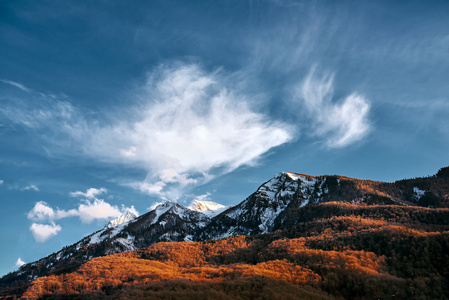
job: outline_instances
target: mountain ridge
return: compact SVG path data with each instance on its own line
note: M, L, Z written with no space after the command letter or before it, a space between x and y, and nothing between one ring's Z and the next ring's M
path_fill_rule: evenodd
M0 281L0 287L29 282L39 277L55 274L61 274L75 269L85 262L95 257L142 249L158 242L201 241L224 238L234 235L259 235L293 226L304 219L302 212L308 206L311 210L314 205L335 201L350 203L354 205L387 205L437 207L448 207L449 200L448 167L439 170L435 176L402 180L391 183L358 179L337 175L314 176L291 172L281 172L261 185L255 192L236 205L229 207L220 213L211 217L201 212L192 210L178 203L170 202L162 203L147 213L135 218L130 217L116 226L106 226L102 229L61 250L35 262L24 265L19 270L6 275Z

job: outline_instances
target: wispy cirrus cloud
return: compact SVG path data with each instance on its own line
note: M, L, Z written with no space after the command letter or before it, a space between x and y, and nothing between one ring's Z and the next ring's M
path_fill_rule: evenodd
M40 191L38 187L39 186L37 186L33 184L26 186L20 189L20 190L25 191L33 190L34 191Z
M232 78L220 71L210 73L205 71L198 64L174 64L167 66L162 66L148 75L146 83L134 92L133 106L120 112L121 116L114 115L109 123L102 125L94 120L88 120L66 100L48 97L38 102L34 108L23 105L0 108L0 113L10 118L11 122L34 130L46 132L42 136L52 148L48 150L75 155L86 155L105 162L129 165L147 170L148 174L146 178L141 180L121 180L122 184L127 185L147 193L173 200L178 199L185 189L205 182L219 175L230 172L244 165L253 165L271 149L290 141L295 137L295 126L274 120L254 108L256 100L240 87L245 84L234 82Z
M251 94L246 88L241 76L234 76L221 71L207 72L197 64L183 64L179 63L161 66L149 74L146 82L135 90L129 106L118 115L112 113L101 122L89 120L65 99L51 95L37 101L35 108L24 105L0 107L0 114L9 117L11 121L38 132L45 132L42 136L48 144L47 149L56 153L88 156L107 163L122 164L147 170L147 178L116 180L121 184L164 199L176 200L193 186L202 184L218 176L231 172L240 167L254 165L272 149L297 138L302 125L278 121L258 108L266 99ZM319 78L313 69L296 91L294 105L295 110L305 108L306 116L312 123L312 131L315 136L326 139L326 144L331 148L345 147L365 136L370 128L368 120L369 102L362 96L355 93L335 104L332 98L333 76L329 75ZM106 190L91 189L85 192L72 192L71 196L79 196L89 199L94 199Z
M310 121L311 127L311 133L313 136L324 137L326 141L326 145L331 148L342 148L360 140L368 134L371 129L371 125L369 120L370 102L363 96L356 93L353 93L337 102L334 100L333 86L334 74L329 73L325 73L321 76L317 75L316 67L313 67L302 83L295 91L293 101L300 107L305 108L305 112L300 112L301 117L305 115Z
M250 104L251 100L243 92L233 90L226 78L218 73L207 73L197 65L177 65L168 67L162 67L151 74L139 97L143 103L137 118L129 122L121 123L109 128L98 128L95 141L91 145L91 150L99 156L108 156L109 160L125 161L147 167L149 172L147 178L140 182L129 182L128 184L145 192L176 200L186 187L205 182L217 175L230 172L243 165L252 165L270 149L290 141L294 136L294 126L271 120L265 115L254 111Z
M5 84L9 84L7 85L13 86L20 89L21 90L27 92L32 92L32 90L20 83L14 81L2 79L0 79L0 83L1 82Z

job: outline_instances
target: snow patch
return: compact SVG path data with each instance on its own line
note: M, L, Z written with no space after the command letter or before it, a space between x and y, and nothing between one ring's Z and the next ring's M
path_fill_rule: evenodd
M426 191L422 190L417 187L414 187L413 190L414 194L414 198L418 200L421 199L422 195L423 197Z
M127 239L123 238L117 238L116 241L117 242L124 246L127 252L128 251L136 250L137 248L134 244L133 242L134 238L129 236L128 237Z

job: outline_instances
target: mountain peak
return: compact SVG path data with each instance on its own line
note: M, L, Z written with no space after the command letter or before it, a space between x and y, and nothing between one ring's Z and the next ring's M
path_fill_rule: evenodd
M309 181L316 177L314 176L309 175L305 174L292 172L286 172L285 174L293 180L297 180L300 179L303 181Z
M130 210L126 210L124 213L115 219L110 221L105 227L106 228L114 228L122 224L127 223L130 221L131 221L138 217L137 216L134 212Z
M219 214L228 208L229 208L229 206L225 206L215 202L209 201L194 200L186 207L191 210L200 212L205 214L210 217L212 217Z

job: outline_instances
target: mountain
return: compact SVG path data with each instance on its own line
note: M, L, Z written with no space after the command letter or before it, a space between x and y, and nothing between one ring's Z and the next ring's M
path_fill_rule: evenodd
M207 201L193 200L190 205L187 206L187 208L193 211L197 211L205 214L210 218L215 216L219 214L228 208L230 207L222 205L211 201Z
M84 263L95 257L142 249L159 242L203 241L225 238L235 235L260 235L281 230L289 230L302 223L345 214L369 216L376 219L381 217L386 220L395 220L397 215L411 223L416 222L416 215L420 214L420 220L429 220L418 226L437 226L433 219L446 218L447 210L437 210L434 215L430 209L449 207L449 167L440 169L436 175L427 177L403 180L390 183L357 179L336 175L314 176L290 172L279 173L263 184L252 194L240 203L231 207L225 207L219 204L207 201L194 201L188 207L172 202L162 203L147 213L138 217L131 212L127 212L118 218L108 223L104 228L61 250L35 262L24 265L17 271L6 275L0 281L0 287L25 286L31 281L43 276L63 274L76 270ZM335 205L331 203L347 203L352 208L343 210L341 205Z
M283 172L276 175L271 179L259 187L256 192L251 195L241 203L226 210L212 219L211 223L199 233L198 240L216 239L226 237L237 234L245 234L245 235L265 233L271 231L280 213L289 207L290 203L295 202L297 210L310 202L315 203L319 201L319 197L329 191L315 177L288 172L288 173Z
M250 236L236 235L221 239L201 242L161 242L138 250L95 258L83 264L75 270L61 274L38 278L23 290L23 299L268 299L449 299L449 209L396 205L369 205L331 201L303 206L299 211L297 224L274 232Z
M195 235L200 229L205 227L210 222L210 218L206 215L200 212L191 210L177 203L167 201L159 205L153 210L130 223L123 229L121 234L133 238L133 245L138 248L142 248L158 242L171 241L193 241Z

